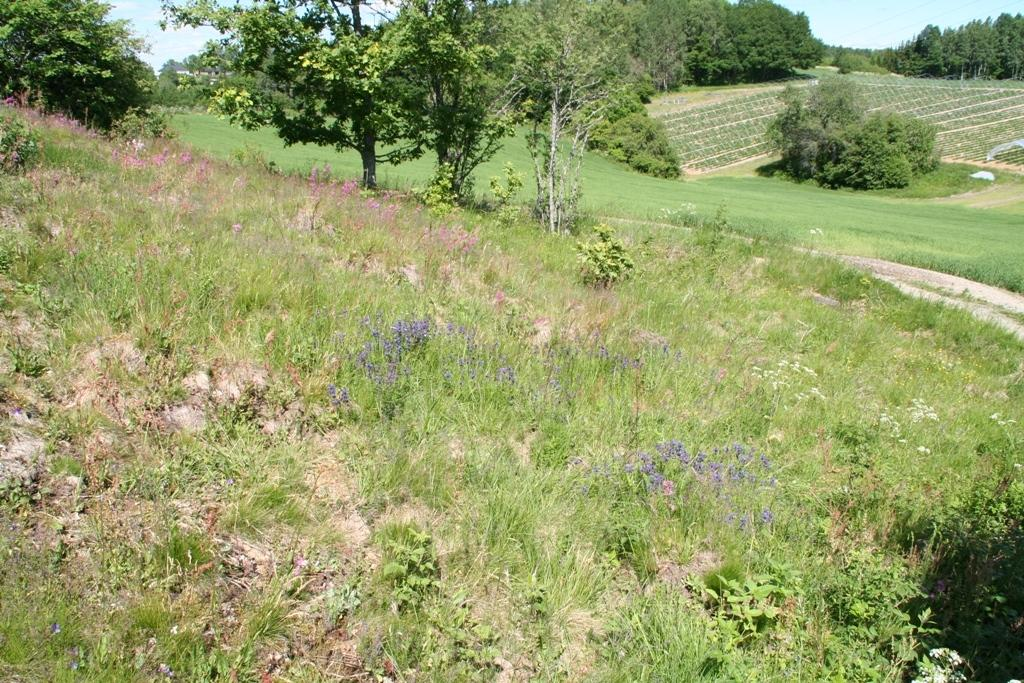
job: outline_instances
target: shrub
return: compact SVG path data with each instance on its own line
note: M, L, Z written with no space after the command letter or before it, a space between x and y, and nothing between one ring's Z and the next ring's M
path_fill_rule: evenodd
M833 66L837 67L840 74L848 74L856 72L866 73L885 74L889 73L888 70L874 63L865 55L845 50L841 50L832 58Z
M438 216L444 216L455 210L458 200L458 194L455 188L453 167L448 164L442 164L437 167L431 180L426 188L418 188L413 191L417 200L424 204L432 213Z
M847 126L834 141L835 149L832 159L823 164L817 178L826 187L842 186L864 190L906 187L914 176L934 169L937 164L935 149L935 129L921 121L900 114L878 114L869 117L861 123Z
M632 113L601 128L595 135L594 147L605 152L612 158L625 163L635 170L648 175L667 178L674 178L679 176L679 163L678 158L668 139L664 124L649 117L645 111Z
M36 131L19 116L15 114L0 115L0 173L14 173L22 170L32 165L39 156L40 148L40 140Z
M585 283L602 287L607 287L628 277L634 267L634 263L622 241L614 237L614 229L602 224L594 228L597 240L589 242L578 242L576 247L582 267L582 276Z
M865 118L855 89L838 80L826 80L808 96L789 87L782 96L784 107L769 128L769 140L782 156L780 165L792 177L802 180L813 178L826 187L846 187L865 190L906 187L914 176L934 170L938 163L935 146L936 128L924 122L901 114L876 114Z
M901 562L888 560L877 553L859 548L842 559L840 564L831 571L825 588L827 604L834 620L845 628L849 634L859 641L871 643L879 647L897 647L903 642L910 642L916 630L907 605L921 595L916 583Z
M943 630L943 644L954 648L968 658L978 680L1005 680L1020 673L1020 653L1024 647L1024 582L1020 581L1024 572L1024 482L1018 477L980 485L937 513L931 524L933 539L931 543L932 565L927 586L936 609L938 624Z
M775 625L782 615L784 604L798 593L777 578L766 575L756 575L743 580L719 574L706 577L703 588L706 602L715 612L719 627L728 634L733 642L742 642L753 638Z
M496 213L499 224L503 227L512 227L519 215L519 209L514 203L515 198L523 186L523 178L521 174L517 173L511 164L507 163L504 168L504 179L500 176L494 176L490 178L490 189L496 200Z
M258 168L267 172L273 173L277 171L277 166L275 162L268 160L266 153L257 146L247 142L243 147L235 149L231 154L233 160L243 166L253 166Z
M163 138L172 137L173 133L170 127L170 120L165 114L142 108L131 108L112 127L110 133L112 137L122 140L129 140L151 138Z

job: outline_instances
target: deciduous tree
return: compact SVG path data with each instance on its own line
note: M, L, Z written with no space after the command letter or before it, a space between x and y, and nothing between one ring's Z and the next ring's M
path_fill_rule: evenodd
M98 128L107 129L129 109L146 106L155 79L151 68L136 56L145 46L141 39L132 34L126 22L107 19L109 5L93 0L4 0L0 5L0 94L30 94L45 110L63 113Z

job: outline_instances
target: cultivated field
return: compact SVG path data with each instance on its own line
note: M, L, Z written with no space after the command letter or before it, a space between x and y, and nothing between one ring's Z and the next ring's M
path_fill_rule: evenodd
M982 162L991 148L999 144L1024 137L1024 82L988 82L911 79L897 76L855 74L846 76L830 75L826 77L847 79L857 84L869 111L891 111L912 115L938 127L938 146L943 158L961 161ZM664 121L685 171L706 172L766 154L770 151L765 138L767 127L780 108L778 97L784 86L774 85L761 88L719 91L711 101L701 97L689 98L685 95L668 95L652 109L652 115ZM1021 164L1020 153L1009 153L999 161ZM793 81L794 87L808 87L812 81Z
M773 681L902 681L920 674L930 648L955 648L974 680L1004 683L1021 670L1019 617L1024 551L1019 520L1024 511L1024 374L1021 342L958 311L903 297L890 287L832 262L770 243L733 240L712 229L640 233L626 244L638 266L633 278L610 290L583 286L572 237L541 235L529 221L507 228L471 210L440 218L395 193L363 194L351 181L271 175L255 166L223 163L179 143L115 146L65 123L44 122L45 159L23 177L1 177L0 455L6 479L0 511L0 679L14 681Z
M963 188L980 194L942 203L894 198L870 193L838 192L776 179L745 176L700 177L677 181L642 176L597 154L589 154L583 169L583 200L585 209L594 215L682 225L696 218L711 218L723 206L733 229L749 236L789 242L806 247L887 259L948 272L1024 293L1024 187L1018 176L1000 171L994 187L983 181L971 181ZM329 166L338 177L358 178L360 170L358 155L312 146L284 147L272 131L245 132L206 114L187 114L174 119L182 139L221 158L230 160L237 151L259 152L283 170L307 175L311 168ZM522 140L510 140L501 152L477 172L478 188L486 187L487 177L500 174L506 161L528 176L532 165ZM432 159L425 158L395 167L381 167L383 182L402 189L426 182L432 172ZM983 210L959 204L976 202L984 206L986 196L994 205ZM528 200L532 191L528 181L522 199ZM971 170L963 167L958 174L965 177Z

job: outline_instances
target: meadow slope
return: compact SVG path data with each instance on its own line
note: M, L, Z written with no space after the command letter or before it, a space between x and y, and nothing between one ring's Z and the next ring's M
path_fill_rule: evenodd
M723 207L732 229L752 237L762 237L826 251L879 258L937 270L1024 293L1024 203L1020 183L1007 182L1006 188L1017 201L986 209L941 202L893 198L861 193L828 191L809 184L799 185L772 178L721 176L679 181L645 177L599 155L588 154L583 170L583 206L590 214L686 224L694 217L712 217ZM307 145L286 148L271 130L246 132L206 114L186 114L174 118L182 140L223 159L231 159L236 152L248 149L250 156L257 151L283 171L307 174L311 168L329 166L337 177L359 177L360 169L358 155ZM484 189L488 177L500 175L506 162L528 176L532 166L522 140L510 140L496 157L477 172L478 189ZM381 167L381 181L390 187L408 188L426 182L432 172L432 159L424 158L395 167ZM532 196L528 181L523 200ZM979 181L978 191L991 189Z
M0 597L0 679L27 681L313 681L346 680L435 681L901 681L924 669L929 648L955 648L974 680L1004 682L1021 671L1024 484L1024 345L962 312L903 297L892 288L830 261L767 243L731 240L714 231L636 233L628 242L638 267L633 278L611 290L583 286L571 238L544 236L528 221L507 230L473 211L437 218L398 194L364 195L350 182L271 175L256 167L223 164L181 144L151 144L139 153L56 122L37 121L45 133L45 160L23 177L0 177L0 364Z

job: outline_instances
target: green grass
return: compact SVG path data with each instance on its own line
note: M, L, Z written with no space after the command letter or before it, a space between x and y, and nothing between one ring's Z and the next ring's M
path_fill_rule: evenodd
M1024 395L1020 341L957 310L905 298L890 287L835 263L765 241L718 240L641 226L625 235L638 270L613 290L582 284L572 237L545 236L528 220L503 230L491 216L468 211L440 218L397 196L374 196L206 159L171 142L127 162L103 141L37 118L46 140L44 163L23 177L0 177L4 227L14 247L2 274L0 433L6 458L30 437L43 441L48 462L25 483L6 484L0 512L0 680L206 680L324 681L351 678L432 681L508 680L595 681L896 681L912 678L929 647L953 647L969 660L973 679L1003 683L1019 670L1022 554ZM14 348L30 348L46 371L14 368ZM836 307L816 304L814 292L838 299Z
M583 205L592 214L671 223L692 210L703 216L713 216L720 206L725 208L732 228L743 234L783 241L833 252L876 257L944 271L1024 293L1024 226L1019 212L1000 208L981 210L965 206L908 201L862 193L828 191L809 184L798 185L776 178L738 177L713 177L675 181L642 176L598 155L588 154L584 167ZM340 177L359 177L360 168L357 154L309 146L284 147L271 129L248 133L206 114L187 114L174 119L182 140L225 160L248 144L287 172L308 173L310 167L328 165ZM514 139L476 174L481 188L490 176L499 175L506 161L526 175L532 167L524 143ZM384 167L380 173L383 184L402 188L425 183L432 171L432 160L427 157L394 168ZM1020 180L1012 180L1010 187L1020 187ZM951 182L945 174L939 183Z

